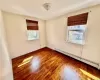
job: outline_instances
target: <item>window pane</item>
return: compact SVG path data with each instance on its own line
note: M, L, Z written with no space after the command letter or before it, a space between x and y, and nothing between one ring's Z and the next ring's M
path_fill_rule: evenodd
M28 39L29 40L34 40L39 39L39 31L37 30L29 30L27 31Z

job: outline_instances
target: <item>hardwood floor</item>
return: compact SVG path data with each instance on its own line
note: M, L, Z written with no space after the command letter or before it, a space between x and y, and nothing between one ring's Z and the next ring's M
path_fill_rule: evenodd
M95 68L92 67L86 64L76 60L70 57L64 55L58 52L52 50L48 48L45 48L34 52L32 52L29 54L27 54L23 56L21 56L12 60L13 66L13 68L14 80L100 80L100 71Z

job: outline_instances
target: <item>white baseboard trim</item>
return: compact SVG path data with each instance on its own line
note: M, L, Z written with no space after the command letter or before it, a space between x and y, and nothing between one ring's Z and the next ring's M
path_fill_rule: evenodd
M85 59L81 59L81 61L94 67L98 69L98 64Z
M63 51L59 49L55 49L57 48L53 49L64 54L73 58L78 59L76 60L81 60L81 58L77 56L71 54Z
M83 58L77 56L69 53L56 48L53 50L55 50L64 54L78 60L85 63L90 65L98 69L100 69L100 64L87 60Z
M100 63L98 69L100 70Z

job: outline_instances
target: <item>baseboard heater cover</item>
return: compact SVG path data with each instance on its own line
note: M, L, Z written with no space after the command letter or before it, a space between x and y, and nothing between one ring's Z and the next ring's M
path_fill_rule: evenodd
M100 65L99 63L99 68L98 68L100 71Z
M55 49L55 50L64 54L71 57L83 62L97 68L100 69L100 64L90 61L85 59L72 54L61 50L56 48Z
M76 59L81 60L81 58L75 55L69 53L61 50L60 49L56 49L55 47L55 50L64 54L68 56Z

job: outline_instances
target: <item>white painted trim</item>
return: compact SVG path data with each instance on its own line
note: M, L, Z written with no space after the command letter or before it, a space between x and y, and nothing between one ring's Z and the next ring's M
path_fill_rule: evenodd
M14 7L13 5L11 9L7 9L3 7L1 7L2 10L8 12L14 13L17 14L24 15L32 17L36 17L44 20L48 20L62 15L66 14L70 12L76 11L81 9L86 8L100 4L100 0L83 0L83 2L78 3L68 6L64 7L66 8L61 9L58 11L50 11L52 12L46 15L41 15L41 13L39 14L28 12L23 8L22 7L18 5Z
M99 65L98 69L100 70L100 62Z
M98 68L98 65L100 64L87 60L82 58L69 53L56 48L53 50L55 50L64 54L71 57L80 61L88 64L96 68ZM99 68L100 70L100 65Z
M98 69L98 64L85 59L81 59L81 61L94 67Z
M82 9L93 6L100 4L100 0L84 0L84 1L80 3L76 3L76 4L70 6L60 10L57 12L52 12L52 15L44 16L43 19L47 20L52 19L59 16L66 14L70 12L76 11Z
M64 54L73 58L78 59L76 60L81 60L81 58L77 56L71 54L63 51L59 49L55 49L57 48L53 49Z

